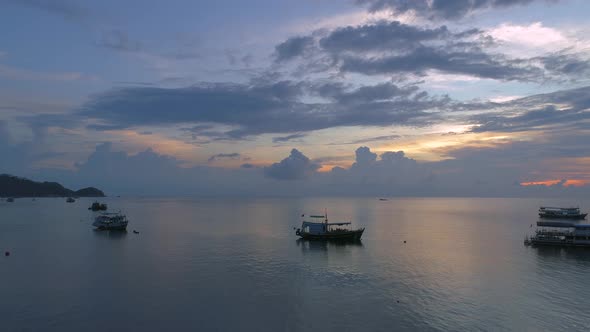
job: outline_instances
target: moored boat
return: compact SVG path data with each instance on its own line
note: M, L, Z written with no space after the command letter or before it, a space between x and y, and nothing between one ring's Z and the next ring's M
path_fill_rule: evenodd
M100 230L126 230L127 225L128 221L126 216L120 213L102 213L96 217L92 225Z
M321 221L309 221L303 220L300 228L296 230L296 235L304 239L325 240L360 240L365 228L351 229L351 222L341 222L329 223L327 216L321 215L312 215L308 217L312 220L324 219ZM304 219L305 215L301 215Z
M14 198L10 197L6 199L6 202L14 202Z
M527 245L542 245L565 246L575 246L590 247L590 224L583 224L567 222L549 221L538 221L535 233L531 237L526 237L524 243Z
M107 205L103 203L104 204L102 204L98 202L93 202L91 206L87 209L89 210L96 211L102 211L107 210Z
M547 219L585 219L588 213L581 213L579 207L570 207L566 208L560 207L551 207L541 206L539 209L539 217Z

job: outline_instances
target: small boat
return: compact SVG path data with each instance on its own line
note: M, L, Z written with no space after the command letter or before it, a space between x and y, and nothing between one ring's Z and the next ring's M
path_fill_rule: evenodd
M327 213L326 215L311 215L309 216L312 220L323 219L323 221L309 221L303 220L301 227L296 230L296 235L304 239L325 240L360 240L365 228L353 229L351 227L351 222L344 222L328 223ZM301 216L305 219L305 214Z
M10 197L6 199L6 202L14 202L14 198Z
M96 217L92 225L100 230L126 230L127 225L128 221L126 216L120 213L103 213Z
M75 201L75 199L71 197L68 197L66 201L68 203L74 203Z
M379 198L380 201L388 201L388 199L384 198Z
M568 222L548 221L538 221L535 233L531 236L526 236L524 242L525 245L541 245L564 246L590 247L590 224L581 224Z
M107 210L107 206L106 204L102 204L98 202L93 202L91 206L87 209L89 210L96 211L103 211Z
M539 208L539 217L549 219L585 219L588 213L581 213L579 207L571 207L567 208L557 207L547 207L543 206Z

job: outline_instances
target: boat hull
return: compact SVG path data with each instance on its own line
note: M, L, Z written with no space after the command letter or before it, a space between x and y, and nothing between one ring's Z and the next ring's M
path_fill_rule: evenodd
M126 230L127 224L123 224L125 225L111 225L113 226L94 225L97 230Z
M587 213L576 215L555 215L541 214L540 212L539 216L540 218L547 219L561 219L578 220L582 220L586 218L587 214Z
M579 241L557 240L547 240L531 239L527 242L524 243L528 245L539 246L549 246L570 247L590 247L590 241Z
M302 239L315 240L360 240L365 229L361 229L357 230L345 232L333 232L322 234L314 234L302 232L298 234Z

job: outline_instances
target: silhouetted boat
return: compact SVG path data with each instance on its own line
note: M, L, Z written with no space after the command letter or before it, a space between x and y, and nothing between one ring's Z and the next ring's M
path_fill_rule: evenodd
M585 219L588 213L581 213L579 207L571 207L567 208L557 207L543 207L543 206L539 208L539 217L549 219Z
M542 245L565 246L577 246L590 247L590 224L580 224L568 222L548 221L537 221L537 228L534 235L525 237L524 243L527 245Z
M388 201L388 199L384 198L379 198L380 201Z
M107 206L106 204L102 204L98 202L93 202L91 206L87 209L89 210L96 211L102 211L107 210Z
M103 230L126 230L128 222L126 216L120 213L103 213L96 217L92 225L98 229Z
M308 218L315 219L325 219L322 221L309 221L303 220L300 228L296 230L296 235L304 239L327 240L360 240L365 228L353 229L351 227L351 222L344 222L328 223L327 213L326 215L312 215ZM302 218L306 218L303 214Z
M68 203L74 203L75 201L75 199L71 197L70 197L65 201Z

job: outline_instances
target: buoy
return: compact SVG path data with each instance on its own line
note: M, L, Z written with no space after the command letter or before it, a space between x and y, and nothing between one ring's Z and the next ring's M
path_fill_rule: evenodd
M6 251L5 254L5 256L10 256L10 252L8 251Z

